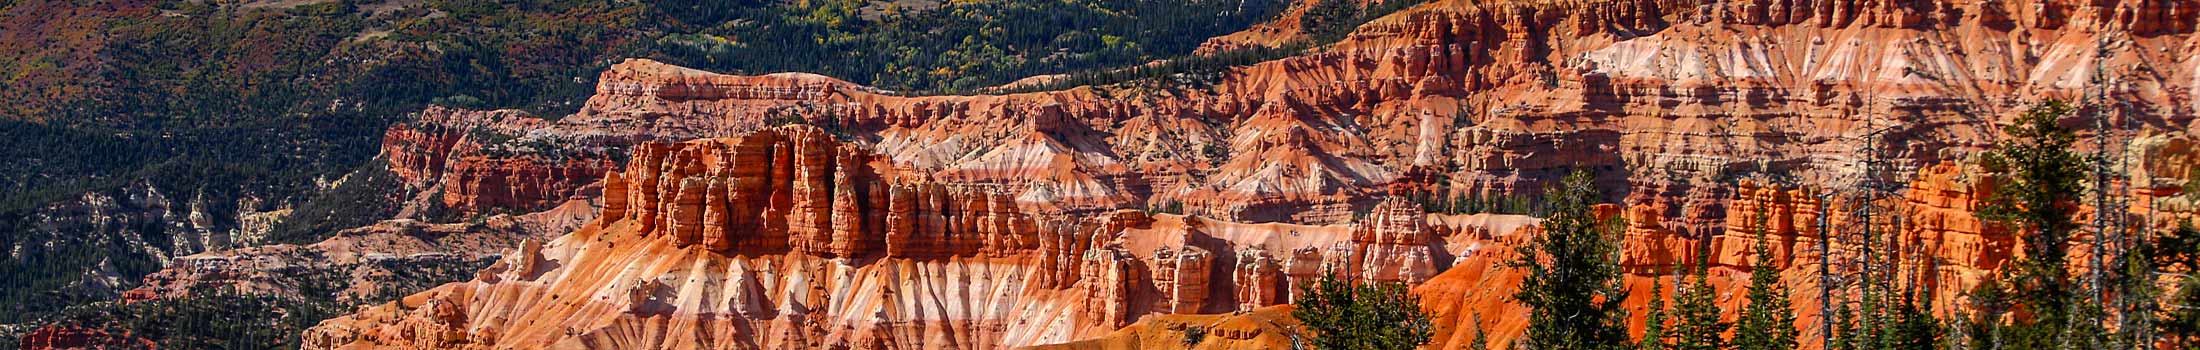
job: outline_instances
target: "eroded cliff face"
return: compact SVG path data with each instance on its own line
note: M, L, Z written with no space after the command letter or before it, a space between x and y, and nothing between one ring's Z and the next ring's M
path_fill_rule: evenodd
M1727 1L1723 10L1707 2L1621 2L1567 1L1530 4L1443 2L1364 26L1346 46L1385 47L1431 43L1468 44L1465 58L1473 68L1466 85L1474 93L1468 115L1483 132L1536 135L1577 143L1601 144L1606 153L1566 152L1575 162L1627 169L1631 203L1648 203L1685 232L1712 232L1722 221L1719 201L1734 194L1716 178L1753 174L1789 176L1801 183L1828 184L1852 177L1874 141L1899 168L1911 170L1961 157L1986 145L1998 121L2030 100L2053 96L2072 97L2087 83L2096 62L2107 64L2110 76L2164 89L2113 86L2111 94L2143 106L2119 111L2119 120L2148 128L2177 128L2191 118L2191 99L2177 96L2194 82L2179 74L2157 75L2142 71L2191 65L2190 12L2141 10L2160 5L2126 2L2099 9L2067 3L1945 2L1932 3ZM2095 41L2127 39L2125 44L2105 58L2093 55ZM2067 26L2045 23L2048 17L2069 18ZM1491 148L1477 142L1468 154ZM1498 169L1542 166L1516 163Z
M1175 88L1093 87L996 96L899 96L812 74L720 75L646 60L629 60L606 71L582 112L549 122L508 112L439 112L438 124L485 126L501 138L420 126L391 132L392 166L441 188L439 204L461 210L537 207L601 183L603 215L569 236L527 248L473 282L459 283L327 323L313 333L315 346L405 345L425 347L1003 348L1084 339L1161 313L1215 313L1289 302L1290 285L1326 270L1360 279L1427 283L1420 288L1452 326L1478 315L1517 315L1508 304L1519 276L1499 267L1530 228L1514 219L1423 215L1411 202L1387 199L1393 189L1432 189L1444 194L1534 195L1548 180L1588 168L1622 205L1602 209L1630 220L1626 231L1629 284L1647 289L1648 279L1693 260L1693 248L1708 240L1716 284L1729 289L1752 265L1779 267L1791 285L1816 288L1820 211L1843 212L1846 204L1820 195L1853 184L1876 149L1893 175L1913 184L1904 194L1881 199L1903 220L1899 250L1918 261L1939 259L1932 276L1899 276L1935 287L1942 302L2007 261L2017 248L2005 232L1974 217L1990 186L1955 165L1995 139L2001 121L2042 97L2079 98L2091 86L2124 104L2104 114L2149 136L2131 148L2151 174L2130 187L2165 213L2193 213L2178 196L2190 176L2184 135L2200 99L2200 4L2190 1L1434 1L1370 23L1320 52L1231 69L1210 84ZM1753 257L1754 231L1764 224L1775 252ZM1498 340L1518 331L1500 317L1483 317ZM1442 348L1461 347L1467 328L1444 328ZM1797 287L1797 307L1816 305L1814 289ZM1739 183L1735 179L1778 179L1804 188ZM1150 208L1189 215L1152 215L1129 209ZM1836 227L1854 226L1841 216L1822 218ZM1837 259L1855 249L1831 243Z
M888 159L812 126L761 129L738 137L633 145L627 170L604 174L602 215L568 235L544 244L525 244L468 282L448 285L324 323L307 336L315 348L372 345L436 348L548 347L689 348L831 348L987 349L1063 342L1103 334L1154 314L1227 312L1289 302L1288 285L1331 271L1364 281L1426 281L1451 260L1437 232L1473 232L1467 221L1432 220L1402 198L1385 201L1361 223L1337 225L1246 224L1123 209L1089 217L1050 215L1050 207L1009 196L1000 185L946 183L898 171Z
M379 166L337 180L328 187L339 188L367 177L394 178L393 185L363 185L398 202L394 212L381 212L361 228L334 228L319 242L249 246L181 252L142 278L143 283L121 294L122 299L133 301L221 292L302 297L346 303L382 300L413 293L466 275L526 241L546 241L568 233L597 216L602 187L595 178L622 159L608 154L624 150L625 143L587 144L567 135L534 133L549 122L514 111L472 111L432 108L413 115L414 121L397 124L385 133ZM260 215L271 223L292 212L288 209Z
M2149 213L2147 224L2160 228L2171 228L2200 214L2200 197L2193 192L2200 189L2200 161L2200 144L2191 133L2169 132L2138 137L2125 149L2130 179L2129 190L2136 195L2130 204L2132 212Z
M1968 162L1947 162L1923 168L1901 191L1876 200L1872 222L1862 220L1857 192L1827 194L1823 189L1767 185L1744 181L1734 184L1736 195L1726 201L1727 219L1723 230L1702 239L1675 234L1641 205L1628 209L1622 260L1631 294L1625 304L1634 317L1633 330L1641 331L1652 279L1664 278L1671 294L1679 268L1693 264L1698 248L1711 250L1709 281L1725 296L1719 300L1730 321L1747 300L1739 297L1753 268L1777 269L1798 317L1797 325L1805 339L1820 337L1822 295L1831 272L1834 303L1854 296L1865 283L1893 286L1913 296L1931 296L1927 302L1942 315L1969 307L1968 291L2018 259L2024 245L2013 229L1978 216L1997 183ZM1414 289L1439 325L1433 349L1466 349L1476 326L1489 332L1495 348L1511 342L1525 329L1524 319L1495 317L1528 311L1507 298L1515 293L1523 272L1500 265L1518 258L1510 248L1524 243L1517 240L1491 240L1486 243L1506 249L1462 255L1455 267ZM2193 214L2175 184L2186 183L2181 177L2140 175L2133 178L2142 185L2113 189L2130 191L2131 205L2123 213L2132 233L2164 232ZM2181 147L2184 137L2142 137L2127 154L2134 169L2186 168L2193 152ZM2090 226L2070 239L2073 261L2083 261L2093 240ZM2094 204L2084 203L2078 221L2090 223ZM1871 225L1876 239L1866 250L1862 228ZM1754 251L1762 232L1770 254ZM1528 228L1509 236L1530 237L1534 228ZM1874 264L1863 259L1867 251L1882 262ZM1887 273L1864 276L1867 268Z
M382 154L390 169L416 198L409 198L399 217L418 218L458 218L497 213L527 213L548 209L568 200L579 189L596 181L594 177L619 165L609 156L625 144L598 145L576 140L572 135L535 133L551 122L516 111L471 111L434 107L416 114L413 121L394 125L385 133Z
M1012 197L1076 214L1183 204L1186 211L1230 221L1336 223L1376 204L1386 187L1403 183L1455 193L1532 193L1570 168L1602 169L1602 185L1696 235L1721 228L1732 178L1765 175L1824 184L1854 177L1869 149L1878 149L1902 172L1961 158L1990 144L1998 121L2042 97L2076 98L2105 64L2110 97L2130 103L2111 113L2119 124L2154 130L2175 130L2192 120L2195 82L2194 4L2180 1L2091 3L1776 1L1582 1L1549 2L1435 1L1374 21L1327 50L1230 70L1209 86L1154 89L1112 87L991 96L895 96L823 76L791 73L756 76L720 75L643 60L624 62L604 73L596 94L579 114L532 127L518 141L541 140L616 149L636 142L730 136L784 123L814 123L870 147L907 172L949 182L998 184ZM509 161L488 155L446 190L447 204L528 202L593 179L583 167L548 165L536 172L501 170ZM2106 57L2095 53L2102 41L2111 49Z

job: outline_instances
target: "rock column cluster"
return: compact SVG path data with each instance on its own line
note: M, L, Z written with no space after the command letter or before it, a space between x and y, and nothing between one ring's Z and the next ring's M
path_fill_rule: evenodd
M1784 269L1792 265L1798 254L1818 255L1814 252L1796 251L1794 244L1807 240L1815 243L1820 232L1819 216L1823 206L1819 192L1808 189L1795 189L1760 185L1751 181L1741 181L1736 185L1735 198L1728 202L1725 229L1725 234L1715 237L1715 264L1731 266L1757 266L1758 261L1768 262L1772 268ZM1753 258L1757 234L1761 230L1770 243L1774 256Z
M1283 284L1282 270L1276 259L1264 250L1256 248L1248 248L1238 252L1236 263L1232 278L1236 289L1236 299L1239 303L1239 310L1246 310L1281 303L1282 290L1289 287Z
M1135 258L1119 246L1111 245L1106 247L1087 251L1081 258L1083 264L1077 286L1088 295L1085 307L1086 312L1098 312L1091 319L1100 326L1118 328L1128 325L1136 315L1132 313L1130 301L1135 292L1134 283L1144 280Z
M1354 227L1352 241L1346 247L1333 247L1327 263L1343 267L1342 274L1354 276L1366 281L1397 282L1416 284L1433 277L1438 270L1433 258L1438 251L1430 244L1436 240L1428 227L1424 209L1412 201L1392 196L1374 206L1365 221Z
M604 175L606 198L603 211L607 224L635 225L647 236L667 236L680 247L696 245L721 253L791 251L826 257L859 257L876 252L891 257L1002 255L1033 250L1052 237L1060 247L1059 235L1043 235L1040 222L1020 211L1011 197L988 187L976 185L953 186L929 183L891 183L871 165L878 157L854 146L837 143L821 129L790 127L757 132L737 138L704 140L678 144L646 143L635 146L629 170Z
M1171 313L1201 313L1208 295L1208 279L1212 270L1211 255L1206 249L1188 245L1174 248L1161 248L1154 253L1155 265L1155 285L1160 289L1165 301L1158 309Z

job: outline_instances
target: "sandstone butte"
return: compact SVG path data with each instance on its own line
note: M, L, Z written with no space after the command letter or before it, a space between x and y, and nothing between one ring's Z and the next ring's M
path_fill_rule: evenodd
M1741 302L1735 283L1752 267L1778 267L1795 292L1805 339L1817 337L1819 211L1845 213L1873 149L1907 191L1878 200L1905 220L1877 224L1896 235L1901 259L1932 266L1929 274L1901 277L1933 291L1943 306L2020 250L2011 234L1972 215L1994 184L1978 179L1969 159L1997 139L2001 122L2042 97L2079 98L2096 86L2121 104L2103 114L2127 132L2115 136L2135 176L2118 189L2142 199L2131 211L2158 227L2196 212L2180 192L2195 164L2191 130L2200 89L2200 1L2116 1L1452 1L1426 3L1373 21L1318 52L1232 69L1208 87L1177 89L1091 88L989 96L901 96L811 74L721 75L645 60L624 61L603 73L582 111L552 121L512 111L429 110L388 132L382 156L418 197L408 211L442 208L468 214L565 210L572 215L524 216L531 237L452 246L353 246L366 250L510 249L501 263L472 281L454 283L324 323L307 337L313 348L831 348L988 349L1026 346L1141 347L1157 329L1230 324L1219 348L1278 343L1289 283L1332 269L1359 279L1412 282L1439 322L1437 349L1461 349L1475 326L1506 342L1523 327L1508 297L1520 276L1498 265L1534 230L1532 217L1427 215L1401 193L1532 193L1572 168L1595 169L1615 204L1604 211L1628 218L1626 263L1637 292L1690 257L1698 240L1712 241L1714 282L1730 310ZM172 277L163 295L204 283L225 287L252 268L222 267L212 280ZM1777 249L1769 258L1748 254L1757 217L1764 217ZM1833 233L1864 225L1836 215ZM1184 214L1149 214L1129 208L1173 208ZM1854 252L1830 242L1836 260Z

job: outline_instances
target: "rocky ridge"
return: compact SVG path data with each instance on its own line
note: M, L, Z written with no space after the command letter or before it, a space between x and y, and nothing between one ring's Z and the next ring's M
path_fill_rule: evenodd
M482 262L491 261L528 241L547 241L572 230L595 217L590 201L582 198L549 210L523 215L496 215L474 223L432 224L409 219L388 220L369 226L340 231L329 239L310 244L280 244L202 253L174 258L165 268L146 277L143 284L122 294L126 301L184 297L196 294L228 292L291 297L333 298L340 300L376 300L378 296L408 294L449 280L419 280L432 269L479 267Z

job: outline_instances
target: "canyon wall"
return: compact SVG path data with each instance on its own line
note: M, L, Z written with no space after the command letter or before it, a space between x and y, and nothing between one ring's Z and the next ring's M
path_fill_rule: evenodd
M1970 305L1968 291L2016 261L2024 245L2016 231L1978 215L1997 184L1972 162L1948 162L1925 167L1901 189L1878 199L1869 223L1862 218L1860 193L1828 193L1822 189L1767 185L1744 181L1734 184L1736 195L1726 201L1727 217L1725 229L1703 239L1683 237L1657 225L1651 210L1638 206L1627 211L1628 226L1622 233L1624 278L1631 293L1624 305L1633 314L1633 330L1640 333L1648 299L1659 293L1672 293L1681 268L1693 264L1698 249L1710 249L1710 282L1723 296L1718 303L1731 323L1748 301L1742 298L1751 269L1767 268L1779 270L1781 283L1788 287L1802 339L1820 339L1824 296L1836 303L1855 298L1865 284L1892 286L1905 295L1922 298L1943 318ZM1414 289L1438 321L1435 349L1467 348L1477 327L1489 331L1492 348L1501 348L1525 331L1524 319L1491 316L1519 314L1529 311L1509 299L1524 276L1520 270L1501 267L1518 256L1509 248L1522 244L1516 240L1490 242L1508 248L1461 256L1455 268ZM2121 214L2132 234L2161 234L2193 215L2182 189L2188 175L2152 176L2141 172L2132 178L2140 185L2120 188L2132 202ZM2133 144L2129 164L2136 169L2185 168L2192 152L2179 146L2185 137L2146 137ZM2081 271L2093 244L2092 203L2083 203L2077 221L2086 226L2070 239L2073 269ZM1653 279L1664 279L1665 291L1649 290ZM1876 240L1865 247L1865 226L1869 225ZM1890 265L1867 266L1865 254L1877 254L1871 258ZM1757 254L1760 233L1770 254ZM1804 349L1817 349L1817 344L1806 340ZM1533 232L1512 233L1515 237L1532 236ZM1883 272L1865 276L1867 270Z
M1428 219L1419 207L1401 199L1385 200L1360 223L1339 225L1249 224L1122 209L1088 217L1040 215L1050 208L1008 196L999 185L943 183L898 171L880 156L813 126L767 128L735 137L634 145L627 170L603 175L601 215L566 236L540 244L524 244L470 281L443 286L324 323L307 335L310 348L368 345L438 348L552 347L685 348L862 348L987 349L1063 342L1103 334L1156 314L1230 312L1289 302L1289 284L1331 273L1358 280L1414 282L1431 279L1453 256L1435 232L1475 232L1457 221Z
M385 133L381 155L386 160L388 169L406 184L406 193L415 193L421 197L408 199L408 209L398 217L465 217L494 213L526 213L546 209L566 201L578 189L594 182L596 174L616 168L618 163L608 155L611 151L580 142L546 140L543 136L529 137L531 132L545 127L550 122L515 111L472 111L432 107L415 115L414 120L394 125Z
M2078 98L2100 64L2114 81L2105 92L2125 104L2107 112L2118 125L2145 130L2180 130L2192 121L2197 66L2190 1L2022 4L1999 2L1582 1L1546 2L1436 1L1373 21L1326 50L1227 70L1212 85L1165 88L1104 87L990 96L897 96L822 76L793 73L752 76L721 75L644 60L626 61L607 70L581 113L532 126L507 144L560 144L535 150L602 148L561 163L484 156L446 168L446 205L531 203L591 180L628 144L738 135L779 124L814 124L874 149L898 168L943 182L999 184L1012 197L1073 214L1181 204L1185 211L1231 221L1336 223L1375 206L1388 187L1411 185L1459 194L1531 194L1570 169L1594 169L1616 200L1648 205L1685 234L1699 236L1722 228L1731 179L1764 176L1811 184L1850 183L1873 150L1904 174L1980 151L1999 133L1997 123L2041 97ZM2108 57L2093 54L2102 41L2112 48Z
M521 249L487 274L327 323L312 333L313 346L760 348L992 348L1061 342L1094 336L1164 313L1216 313L1289 302L1291 284L1333 270L1358 279L1415 282L1442 319L1439 348L1455 348L1475 314L1499 340L1518 332L1517 307L1506 302L1518 274L1499 268L1529 229L1508 220L1430 215L1391 194L1398 189L1430 189L1446 195L1532 195L1567 171L1591 170L1616 203L1604 212L1626 217L1628 282L1638 290L1710 246L1715 284L1728 291L1752 265L1782 268L1802 310L1817 305L1820 211L1839 212L1873 158L1910 189L1881 199L1904 224L1883 224L1905 261L1934 261L1932 276L1899 276L1933 288L1943 304L2016 250L2009 234L1970 215L1991 186L1957 165L1999 138L2000 123L2042 97L2077 98L2096 85L2115 107L2090 107L2139 137L2128 150L2150 174L2130 184L2161 222L2193 211L2180 194L2192 168L2188 136L2200 90L2200 38L2192 35L2200 4L2192 1L1476 1L1452 0L1428 3L1371 22L1324 50L1228 70L1198 86L1121 85L990 96L900 96L813 74L722 75L637 58L610 67L580 113L550 121L503 112L429 111L419 123L392 130L384 155L422 186L440 186L439 205L474 214L495 208L539 208L601 183L603 215L568 236ZM1774 246L1771 258L1749 254L1760 220ZM1837 262L1858 248L1828 242ZM1822 218L1835 227L1857 227L1838 214Z

